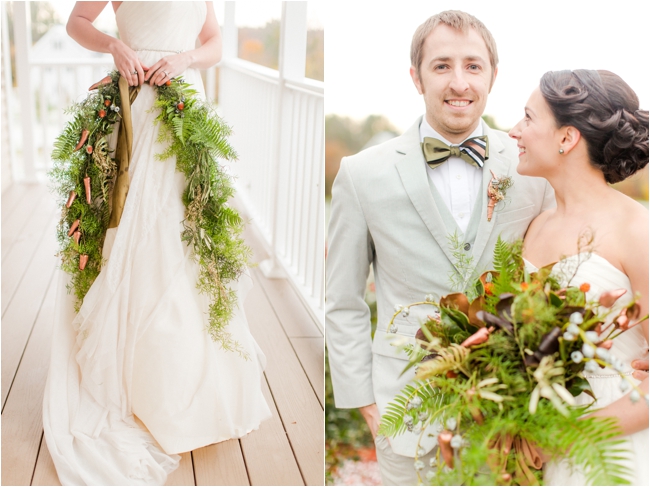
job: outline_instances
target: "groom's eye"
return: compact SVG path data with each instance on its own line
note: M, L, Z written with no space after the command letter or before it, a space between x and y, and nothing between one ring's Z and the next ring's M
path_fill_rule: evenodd
M469 64L469 69L472 70L479 70L482 68L478 65L474 64L470 65Z

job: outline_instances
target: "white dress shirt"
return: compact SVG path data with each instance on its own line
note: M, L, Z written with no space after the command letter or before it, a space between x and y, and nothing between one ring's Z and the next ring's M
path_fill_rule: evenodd
M427 165L427 173L462 232L466 231L474 205L482 184L482 169L468 163L459 157L450 157L447 161L434 169ZM420 128L420 137L421 143L426 136L438 139L449 145L459 145L452 144L433 129L424 116ZM468 138L483 135L483 128L480 122L477 127Z

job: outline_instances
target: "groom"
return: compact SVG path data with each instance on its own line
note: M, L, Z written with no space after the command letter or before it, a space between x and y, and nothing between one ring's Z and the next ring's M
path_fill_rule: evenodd
M480 119L496 76L498 59L495 41L483 23L471 15L457 11L448 11L432 16L414 32L411 50L411 75L418 92L423 95L426 111L402 136L343 160L333 187L327 268L327 294L326 317L328 351L336 404L338 408L359 408L373 433L384 485L415 485L414 455L419 441L418 456L425 466L421 474L425 476L434 450L433 426L421 435L411 432L389 439L376 435L380 418L388 405L413 376L411 371L401 375L408 357L391 344L395 336L411 339L431 309L416 306L410 315L396 317L393 329L386 330L395 306L421 301L427 293L438 298L451 292L450 277L465 270L453 253L469 258L478 272L492 268L493 249L498 236L508 240L522 238L532 218L555 204L552 190L545 180L517 175L518 151L515 142L502 132L491 129ZM488 221L488 185L492 176L511 176L513 184ZM378 324L373 341L370 334L370 311L364 300L366 281L372 264L376 285ZM636 377L644 378L648 360L633 362ZM452 247L448 236L457 234L459 244Z
M529 224L539 213L555 204L552 190L545 180L517 175L518 149L505 133L491 129L480 119L496 77L498 59L495 41L483 23L471 15L457 11L445 11L430 18L413 34L410 74L419 93L423 95L427 113L401 136L343 160L333 187L327 268L327 342L336 407L360 409L373 435L384 485L415 485L414 455L420 438L419 457L428 468L428 459L433 455L434 439L427 430L421 436L412 431L391 439L376 435L380 418L387 406L412 377L412 370L400 376L408 357L391 344L392 333L410 340L432 309L414 308L409 316L398 315L390 334L387 327L396 305L422 301L427 293L437 298L451 292L450 276L464 271L452 252L461 251L479 272L491 268L493 250L498 236L508 240L522 238ZM488 184L493 176L509 176L514 183L488 221ZM370 334L370 312L364 300L366 281L372 264L376 283L378 325L373 341ZM456 233L460 245L453 248L448 237Z

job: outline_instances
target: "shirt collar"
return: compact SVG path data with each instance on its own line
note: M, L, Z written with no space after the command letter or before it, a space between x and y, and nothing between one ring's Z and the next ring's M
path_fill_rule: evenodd
M444 142L449 145L457 145L451 143L445 138L436 132L428 123L425 116L423 116L422 121L420 125L420 140L422 143L425 137L430 137L438 139ZM467 138L475 137L484 135L483 132L483 124L479 121L478 125L476 128Z

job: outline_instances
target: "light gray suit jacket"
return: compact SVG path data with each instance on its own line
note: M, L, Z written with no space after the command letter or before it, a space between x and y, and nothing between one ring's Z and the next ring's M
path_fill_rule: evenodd
M453 291L449 276L456 271L448 241L449 235L457 231L480 272L491 269L493 249L498 236L509 240L522 238L529 224L542 210L555 205L552 187L543 179L517 175L518 151L515 142L502 132L491 129L484 123L484 132L489 138L489 157L485 163L481 190L465 235L460 231L441 197L430 182L420 144L420 119L401 136L343 159L333 187L327 265L326 328L328 351L336 404L339 408L355 408L377 403L380 413L384 415L387 405L413 377L412 370L400 376L408 356L390 344L396 337L386 332L396 304L404 305L422 300L430 292L436 299ZM515 184L507 191L506 200L498 205L491 221L487 221L487 185L491 178L490 169L498 176L511 175ZM410 316L396 318L397 335L410 340L432 309L424 306L412 309ZM377 328L373 342L370 333L370 311L364 300L369 267L372 263L375 277L378 314ZM390 441L395 453L414 457L418 435L407 433ZM427 452L433 447L433 439L424 434L422 445Z

